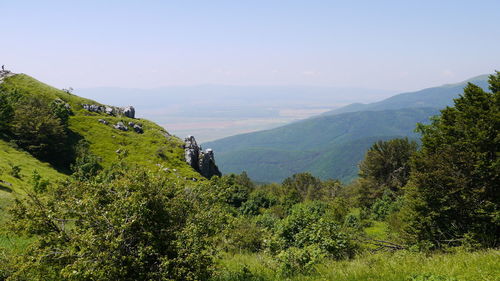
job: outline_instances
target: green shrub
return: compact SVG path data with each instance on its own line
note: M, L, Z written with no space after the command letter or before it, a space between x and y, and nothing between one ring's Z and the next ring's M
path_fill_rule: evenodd
M38 172L37 170L34 170L32 176L33 185L33 189L35 192L36 193L42 193L46 192L48 187L50 183L48 180L42 178L42 177Z
M12 124L12 131L17 144L22 148L26 150L36 157L46 161L52 161L59 162L66 159L65 155L61 155L67 151L66 141L67 137L66 128L60 119L54 115L46 100L39 98L27 98L21 103L17 104Z
M309 245L303 248L291 247L287 249L282 251L276 256L278 263L278 267L279 275L284 276L291 276L299 273L302 274L309 274L314 272L314 266L320 262L326 256L324 251L316 245Z
M454 100L454 106L443 109L440 116L434 118L431 124L427 126L420 125L418 129L422 134L422 149L413 157L411 178L405 189L405 201L401 213L403 223L401 234L408 243L418 244L425 240L437 247L463 244L467 239L469 244L472 239L484 247L497 247L500 243L500 198L497 193L500 180L500 160L498 152L500 131L500 71L495 75L491 75L489 80L491 92L487 92L475 85L469 83L460 97Z
M203 185L188 188L175 181L171 180L163 173L157 174L142 170L128 170L109 170L90 181L65 182L50 189L42 196L32 192L25 200L17 201L11 213L10 229L19 235L37 236L39 238L30 246L25 254L10 258L10 268L14 269L10 277L14 280L176 280L205 280L210 277L213 267L214 248L211 240L223 223L222 217L225 212L221 203L214 198L212 190Z
M18 165L16 165L9 163L11 170L10 168L9 174L14 177L17 178L21 178L21 167Z
M255 222L244 217L239 217L234 219L226 235L226 248L231 251L244 252L257 252L263 248L263 240L269 235L267 231L263 228L257 225Z
M339 222L333 218L331 207L327 203L315 201L313 202L301 203L294 206L291 211L290 215L282 220L277 226L274 236L269 242L269 247L272 252L276 253L292 247L299 248L305 248L310 246L314 246L323 251L324 255L334 258L342 258L351 256L354 253L355 245L350 242L346 233L342 232Z

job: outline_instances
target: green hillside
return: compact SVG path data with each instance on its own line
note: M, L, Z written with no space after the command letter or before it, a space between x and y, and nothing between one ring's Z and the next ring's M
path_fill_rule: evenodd
M68 176L57 171L47 163L41 162L26 152L17 150L10 144L0 139L0 181L0 208L3 208L11 202L15 197L24 195L24 190L31 187L33 174L36 171L46 179L52 182L63 179ZM16 170L20 171L17 174Z
M159 166L163 168L169 168L175 178L200 178L199 174L190 167L184 160L183 142L178 138L170 135L161 127L149 121L124 117L116 117L101 113L91 112L83 108L82 104L100 104L94 101L82 98L62 90L51 87L27 75L18 74L13 76L5 78L0 85L0 89L6 92L14 92L25 98L36 97L49 101L59 99L69 104L73 115L69 116L68 124L69 134L69 144L74 145L82 139L88 142L90 152L99 157L101 166L108 167L121 160L127 163L155 169ZM20 148L15 144L15 140L9 140L9 137L4 135L0 142L0 195L0 207L4 208L17 196L22 196L24 189L31 188L33 182L32 178L35 170L44 179L53 182L66 178L71 171L69 166L57 166L40 160ZM144 133L140 134L133 130L123 131L111 127L118 122L133 122L142 124ZM106 125L97 120L105 120L110 123ZM18 175L14 176L16 174L15 170L19 170Z
M120 159L126 162L153 167L157 164L167 167L176 167L179 175L185 177L199 177L183 160L182 140L169 134L161 127L150 121L141 119L134 119L123 116L117 117L101 113L91 112L83 108L81 104L90 104L103 105L97 102L79 97L70 93L49 86L27 75L20 74L5 78L0 88L9 91L16 91L25 96L33 96L42 97L51 100L60 99L69 104L73 113L69 118L69 129L76 140L84 139L90 143L90 151L102 159L101 165L108 166ZM137 134L134 130L122 131L111 127L118 122L128 123L133 122L143 125L144 134ZM100 123L99 118L109 122L107 125ZM118 149L122 153L117 153Z
M438 113L438 109L428 108L413 108L415 109L391 110L377 112L371 111L348 113L305 120L274 129L225 138L217 141L206 143L204 147L211 147L217 151L217 163L224 173L239 173L245 170L254 180L267 182L272 181L279 181L295 173L308 171L321 178L337 178L348 182L357 175L357 164L363 157L365 151L374 141L403 136L418 137L413 131L417 122L427 123L429 117Z

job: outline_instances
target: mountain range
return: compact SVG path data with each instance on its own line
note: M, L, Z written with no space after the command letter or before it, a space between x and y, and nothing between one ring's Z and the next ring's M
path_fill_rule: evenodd
M357 177L357 166L368 148L376 141L402 137L419 139L414 130L417 123L428 123L431 116L438 114L440 109L453 103L453 98L457 98L467 83L474 83L486 90L488 75L481 75L459 83L424 89L419 91L399 94L378 102L363 104L357 103L329 111L317 116L276 128L252 133L242 134L202 144L213 149L217 152L217 162L223 173L238 173L246 171L251 178L260 182L275 182L300 172L310 172L314 175L324 179L335 178L347 183Z

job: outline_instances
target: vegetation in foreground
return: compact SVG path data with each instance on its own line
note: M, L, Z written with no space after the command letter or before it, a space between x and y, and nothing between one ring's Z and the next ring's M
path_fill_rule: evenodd
M17 198L9 213L8 231L18 239L17 244L1 251L0 278L13 280L319 280L498 280L500 264L499 260L500 222L498 187L500 168L497 149L500 136L500 73L490 76L490 93L470 83L452 107L445 108L428 126L417 126L422 135L422 148L406 138L374 143L360 165L360 178L351 185L345 187L338 180L320 180L307 173L297 174L284 180L282 184L255 185L245 173L197 181L171 176L153 165L136 165L123 156L108 164L94 153L91 143L79 142L70 147L72 175L58 182L50 182L41 175L34 175L24 196ZM20 133L29 119L5 107L1 113L14 121L3 123L3 135L40 160L52 157L51 147L43 145L53 139ZM47 110L42 128L63 126L63 130L49 129L43 131L49 136L69 131L58 111ZM11 100L16 96L11 91L6 97Z
M488 281L500 280L500 269L499 265L500 251L496 250L484 250L473 252L462 251L447 253L428 253L405 251L369 253L361 255L353 259L341 261L325 260L314 266L314 269L306 274L297 274L292 276L284 277L275 270L276 266L275 260L264 254L234 254L225 256L219 261L221 268L219 273L214 276L212 280L236 280L328 280L351 281L380 280L409 281L477 281L481 280Z

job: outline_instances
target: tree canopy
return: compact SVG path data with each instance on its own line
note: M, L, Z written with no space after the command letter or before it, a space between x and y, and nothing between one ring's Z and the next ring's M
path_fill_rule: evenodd
M440 116L436 117L429 126L419 125L422 136L422 149L417 153L412 162L412 173L410 181L406 188L405 208L402 210L403 220L407 222L402 232L408 241L415 243L427 243L433 247L437 247L448 244L476 243L485 246L498 246L500 229L499 189L500 177L499 145L500 139L500 72L490 75L490 93L473 84L468 84L461 96L454 100L454 106L443 109Z

